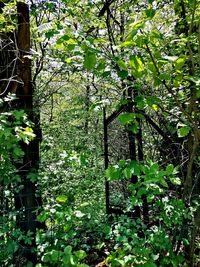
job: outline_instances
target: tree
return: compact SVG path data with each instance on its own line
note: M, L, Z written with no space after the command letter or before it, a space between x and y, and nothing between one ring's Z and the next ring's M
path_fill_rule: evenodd
M32 235L33 243L27 242L22 238L21 244L18 248L18 255L21 255L22 260L25 259L35 262L36 258L35 251L33 253L33 249L35 242L36 228L38 228L39 224L36 220L37 213L34 211L39 208L41 204L41 198L36 196L36 186L34 178L37 172L39 161L39 143L40 137L38 133L40 132L37 118L33 110L33 89L31 81L31 62L29 58L30 56L30 37L29 14L28 6L24 3L18 1L17 6L17 26L17 31L6 33L4 38L9 40L10 42L2 48L2 58L3 70L1 74L5 83L2 84L1 96L7 96L11 93L16 94L16 99L9 104L10 108L7 105L4 112L9 109L15 109L20 111L18 116L25 114L20 110L24 110L27 114L29 120L33 123L35 123L34 129L37 137L31 142L26 141L21 143L21 149L17 148L20 156L23 158L18 162L14 160L13 164L17 170L18 175L15 182L18 182L18 186L22 189L14 191L14 202L16 213L16 225L21 232ZM27 127L25 130L24 138L27 136L33 137L32 129ZM15 50L8 51L9 46L14 46ZM13 180L11 179L10 187L12 188ZM15 8L15 6L11 3L11 7ZM8 205L6 209L10 209ZM12 162L12 155L10 159ZM10 67L12 68L10 72Z
M84 249L90 255L100 242L110 254L104 257L109 266L181 266L186 260L189 266L195 266L199 260L197 247L199 226L199 90L199 1L175 0L171 2L165 1L126 1L122 0L108 1L38 1L30 0L32 48L31 53L25 54L24 64L20 63L22 70L25 63L28 67L21 72L22 80L28 75L30 80L30 56L32 60L34 99L28 99L28 107L24 103L24 94L21 100L22 107L32 109L33 100L38 114L41 109L41 122L44 134L41 149L41 162L38 175L30 175L32 180L35 176L42 192L43 209L38 217L38 221L46 224L46 228L37 232L38 261L54 266L82 266L94 264L86 256ZM38 125L39 117L31 111L28 117ZM32 152L38 149L38 140L28 146ZM105 214L105 197L107 204L107 213L113 213L110 217ZM104 176L106 176L106 198L104 194ZM103 153L106 158L104 174ZM8 79L4 71L1 76ZM103 150L103 129L105 145ZM19 84L17 94L20 99ZM104 116L105 125L101 124ZM11 61L7 57L7 64ZM38 137L36 125L35 133ZM35 170L38 166L35 161Z

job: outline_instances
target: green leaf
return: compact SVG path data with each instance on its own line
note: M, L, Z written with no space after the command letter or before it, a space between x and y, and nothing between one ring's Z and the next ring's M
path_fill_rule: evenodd
M51 253L51 259L53 262L57 262L59 259L59 251L55 250L52 250Z
M52 30L45 32L45 37L49 39L55 35L59 34L59 31L55 30Z
M49 257L51 257L49 252L48 252L44 254L42 258L42 261L45 262L50 262L51 260L51 258Z
M186 60L186 58L181 58L177 59L175 63L175 67L177 70L181 70L184 65L184 64Z
M19 147L15 147L13 151L14 156L16 157L20 157L24 155L24 154L23 150Z
M85 251L81 250L79 250L75 252L75 256L80 260L84 259L87 255Z
M130 179L132 175L131 170L129 168L125 168L123 172L125 177L125 178Z
M124 114L120 114L118 118L119 122L123 125L129 124L129 123L133 122L134 118L135 118L135 114L133 113L122 113Z
M7 249L10 254L13 254L17 251L18 247L18 246L16 242L12 240L8 240L7 244L5 245L7 245Z
M84 67L88 70L90 70L94 68L96 64L96 54L90 51L87 51L87 52L84 58Z
M68 199L68 197L64 195L59 195L61 196L56 197L56 201L60 203L66 203Z
M72 246L67 246L66 248L65 246L64 253L68 255L72 253Z
M117 64L121 70L123 70L127 71L128 69L126 64L123 60L119 60L118 59Z
M159 75L159 79L162 81L166 80L170 80L171 78L171 76L167 73L162 73Z
M49 215L48 212L44 211L43 211L38 215L37 220L42 223L43 222L44 222L48 219Z
M180 128L179 128L177 132L178 132L178 137L184 137L188 135L190 131L191 130L189 126L184 126Z
M140 29L145 27L145 25L142 20L138 21L137 22L130 25L131 26L131 30L134 31L136 31Z
M153 18L155 15L156 11L154 9L150 8L145 11L147 17L149 18Z
M148 64L148 68L151 72L156 74L157 72L157 70L153 63L154 62L149 62Z
M132 46L136 43L133 41L127 41L123 42L120 46L121 47L134 47Z
M38 174L36 173L29 173L27 176L28 179L32 182L36 182L38 179Z
M145 100L143 96L139 96L135 97L135 100L137 104L137 108L141 110L145 108L146 105Z
M157 162L156 162L152 164L149 169L149 172L153 174L157 173L158 169L159 171L159 166Z
M120 168L123 168L125 166L126 162L126 160L122 160L124 159L121 160L120 159L118 163Z
M138 123L132 123L128 128L128 130L134 133L135 134L137 134L139 129L139 127Z
M33 129L29 127L27 127L26 126L25 131L24 133L28 136L32 138L34 138L36 136L33 132Z
M128 75L128 71L122 70L118 71L117 72L118 77L122 79L122 80L126 78Z
M107 179L112 181L113 180L118 180L120 177L120 173L119 166L117 165L113 166L109 166L107 169L105 174L106 174Z
M134 36L137 34L138 30L145 27L145 24L141 21L139 21L130 25L131 26L130 30L130 34L129 32L127 39L126 37L126 42L132 41Z
M174 169L174 165L173 164L169 164L166 169L167 176L168 175L174 174L173 173Z
M135 55L131 55L129 58L129 63L133 70L133 75L137 77L140 77L142 75L143 69L143 65L142 61L139 56Z
M180 178L176 177L171 177L173 178L170 178L171 183L175 185L181 185L181 181Z
M140 168L140 164L139 166L138 162L134 161L131 161L128 167L130 168L131 172L133 175L138 175L136 176L140 175L141 171Z

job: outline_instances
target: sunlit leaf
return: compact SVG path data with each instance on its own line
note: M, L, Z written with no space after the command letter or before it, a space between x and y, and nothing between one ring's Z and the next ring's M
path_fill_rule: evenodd
M173 178L170 178L171 183L175 185L181 185L181 181L180 178L176 177L171 177Z
M68 199L68 197L64 195L59 195L61 196L56 197L56 201L62 203L66 203Z
M184 126L180 128L179 128L177 132L178 132L178 137L184 137L188 135L190 131L191 130L189 126Z
M127 67L126 63L122 60L118 60L117 62L117 66L118 65L120 69L127 71Z

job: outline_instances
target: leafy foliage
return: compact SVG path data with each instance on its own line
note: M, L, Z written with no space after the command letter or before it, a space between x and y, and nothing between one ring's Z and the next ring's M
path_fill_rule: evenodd
M96 266L100 262L106 266L198 266L199 258L199 165L199 153L200 131L199 127L200 63L199 0L189 1L98 1L46 1L32 0L30 4L32 47L31 53L33 77L35 108L40 110L43 133L41 148L39 173L29 173L28 177L39 189L44 204L38 216L38 221L46 226L37 232L36 243L38 253L37 266ZM24 111L19 110L15 111L0 112L0 151L1 161L0 176L3 195L9 202L9 208L14 206L14 193L20 186L21 179L16 170L16 165L23 157L24 153L19 144L24 143L28 145L35 135ZM17 227L13 218L9 224L9 215L5 215L1 224L5 223L0 232L3 251L0 262L7 265L19 248L18 238L30 244L33 239L30 232L26 237ZM16 11L14 3L6 3L0 14L0 26L6 34L15 28ZM105 177L110 189L110 200L121 205L110 215L105 214L105 204L104 181ZM103 131L102 117L103 109L107 117L108 140L103 145ZM108 143L109 166L104 173L103 146ZM14 230L11 238L10 229ZM131 147L134 153L130 153Z

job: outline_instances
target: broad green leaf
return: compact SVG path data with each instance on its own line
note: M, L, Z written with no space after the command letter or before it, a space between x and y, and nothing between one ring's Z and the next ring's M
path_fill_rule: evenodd
M154 200L155 196L152 194L148 194L147 197L147 202L150 203Z
M150 96L146 96L146 103L149 104L147 105L151 107L156 104L161 102L161 101L158 97Z
M134 133L135 134L137 134L139 129L139 127L138 123L132 123L128 128L128 130Z
M126 160L122 160L124 159L121 160L120 159L118 163L120 168L123 168L125 166L126 162Z
M64 252L66 254L71 254L72 252L72 246L68 245L69 246L65 247Z
M184 137L188 135L190 131L191 130L189 126L184 126L180 128L179 128L177 132L178 132L178 137Z
M137 104L136 104L138 109L143 110L144 109L146 105L145 100L143 96L137 96L135 99L135 100Z
M75 252L75 256L80 260L84 259L87 255L85 251L81 250L79 250Z
M29 127L27 127L26 126L25 131L24 133L28 136L32 138L34 138L36 136L33 132L33 129Z
M152 107L153 110L157 112L158 110L158 106L155 104L153 104Z
M121 70L123 70L127 71L128 69L126 64L123 60L119 60L118 59L117 64Z
M20 157L24 155L24 154L23 150L19 147L16 147L13 149L13 153L15 157Z
M177 59L175 63L175 67L177 70L181 70L186 60L186 58L181 58Z
M144 267L157 267L157 265L151 261L152 262L148 261L148 263L145 263L141 265Z
M129 63L130 65L133 69L134 73L136 76L136 77L140 77L143 70L143 64L141 58L136 55L131 55L129 59Z
M86 55L85 53L84 62L84 67L88 70L90 70L94 68L96 64L96 54L90 51L87 51Z
M15 241L11 240L8 240L7 244L5 245L7 246L6 249L7 249L9 253L13 255L17 250L18 249L18 245Z
M136 43L133 41L127 41L123 42L120 46L121 47L134 47L132 46Z
M109 166L106 171L106 175L107 179L112 181L113 180L118 180L120 177L120 171L118 166Z
M122 80L126 78L128 75L128 71L122 70L118 71L117 72L118 77L122 79Z
M58 38L56 42L57 44L61 44L66 41L70 39L71 38L67 35L63 35L62 37Z
M42 258L42 261L45 262L50 262L51 260L51 256L49 252L48 252L44 254Z
M51 253L51 259L53 262L57 262L59 259L59 251L55 250L52 250Z
M169 164L166 169L167 176L168 175L174 174L173 173L174 169L174 165L173 164Z
M27 176L27 177L30 181L34 183L35 182L38 180L38 174L36 173L29 173Z
M131 170L129 168L125 168L123 172L125 177L125 178L130 179L132 175Z
M181 185L181 181L180 178L176 177L171 177L173 178L170 178L171 183L175 185Z
M155 87L159 86L162 82L161 79L160 79L156 76L155 75L154 81L154 85Z
M59 34L59 31L55 30L52 30L45 32L45 37L49 39L55 35Z
M157 73L157 71L153 63L154 62L149 62L148 65L148 69L153 73Z
M61 196L56 197L56 201L60 203L66 203L68 199L68 197L64 195L59 195Z
M130 168L131 172L133 175L138 175L136 176L140 175L141 172L139 163L135 161L132 160L129 165L128 168Z
M73 255L70 255L70 264L75 267L76 267L78 262L77 258Z
M38 215L37 220L42 223L43 222L45 222L49 217L49 213L47 211L43 211Z
M148 18L153 18L155 15L156 11L154 9L150 8L146 10L145 13Z
M159 166L157 162L155 163L154 163L150 166L149 171L149 172L154 174L155 173L159 170Z
M133 113L122 113L124 114L120 114L118 118L119 122L124 125L129 124L132 122L133 122L134 118L135 118L135 114Z
M137 22L130 25L131 26L131 30L134 31L136 31L137 30L145 27L145 25L142 20L138 21Z
M130 34L129 32L127 39L126 37L126 41L132 41L134 36L137 34L138 30L143 28L145 27L145 23L144 25L143 21L137 21L137 22L130 25Z

